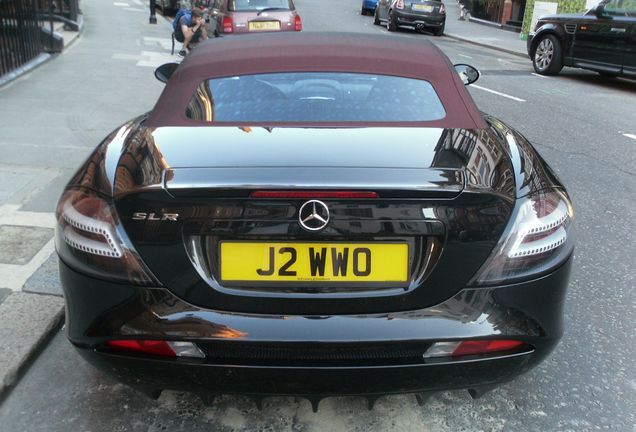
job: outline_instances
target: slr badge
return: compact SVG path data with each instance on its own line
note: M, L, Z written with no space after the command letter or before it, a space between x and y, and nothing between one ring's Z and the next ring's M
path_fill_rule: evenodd
M300 207L299 214L299 224L305 229L309 231L317 231L326 227L329 221L330 216L328 208L324 203L318 200L309 200Z
M156 213L134 212L131 220L138 220L159 221L177 221L179 214L175 213Z

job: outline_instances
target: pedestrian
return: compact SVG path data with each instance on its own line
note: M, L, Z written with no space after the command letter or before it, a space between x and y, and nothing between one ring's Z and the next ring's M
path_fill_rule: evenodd
M196 8L191 11L188 11L181 16L175 29L174 36L176 40L183 43L182 49L179 52L179 56L185 57L186 53L202 40L208 39L203 11L200 9Z

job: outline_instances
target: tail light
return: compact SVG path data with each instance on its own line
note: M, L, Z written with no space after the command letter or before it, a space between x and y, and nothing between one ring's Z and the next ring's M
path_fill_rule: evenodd
M255 191L250 193L250 197L255 198L282 198L305 199L333 198L340 199L371 199L378 198L378 194L375 192L353 191L284 191Z
M111 350L118 351L174 358L178 357L193 358L205 358L204 354L195 344L190 342L153 340L113 340L105 342L103 347Z
M574 214L571 202L565 193L560 191L549 191L536 194L519 200L511 219L512 221L499 244L495 248L486 262L479 271L473 281L476 284L481 285L530 276L535 276L548 271L564 261L573 251L572 224Z
M300 16L298 15L295 16L294 26L294 30L297 31L302 31L302 21Z
M57 212L56 248L62 260L68 265L81 272L102 278L144 285L159 284L137 255L119 222L118 216L110 201L95 192L81 189L72 189L65 192L58 203Z
M450 357L454 358L471 355L487 354L497 352L525 349L527 350L531 347L522 342L514 340L467 340L458 342L439 342L432 345L423 355L424 358Z
M233 21L231 17L229 16L224 16L222 20L222 29L223 33L232 33L233 31Z
M443 3L440 5L439 12L441 14L445 14L446 12L446 8L444 4Z
M396 8L401 10L404 9L404 0L397 0L397 3L396 1L395 6Z

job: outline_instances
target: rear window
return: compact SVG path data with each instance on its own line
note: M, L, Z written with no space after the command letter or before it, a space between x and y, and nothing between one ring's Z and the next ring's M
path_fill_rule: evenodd
M231 11L239 12L244 11L260 11L264 9L282 9L287 10L292 9L292 4L290 0L230 0L227 8Z
M444 108L432 85L427 81L400 77L357 73L303 72L247 75L206 80L199 85L186 110L187 117L195 120L214 123L227 122L414 122L439 120L447 116Z

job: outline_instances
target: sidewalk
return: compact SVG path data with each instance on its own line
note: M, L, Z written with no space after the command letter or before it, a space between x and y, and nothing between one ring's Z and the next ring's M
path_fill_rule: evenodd
M63 52L44 64L0 88L0 245L0 315L3 319L0 330L0 401L8 392L28 366L42 344L62 324L64 302L57 272L57 257L54 251L55 206L65 184L90 153L108 133L127 120L151 109L163 87L154 77L153 69L163 63L177 60L170 53L171 25L159 16L157 25L148 24L149 13L147 0L123 0L119 2L106 2L99 0L81 0L81 7L84 14L85 26L82 34L61 31L65 45Z
M57 274L57 260L53 253L54 248L53 233L55 222L53 215L48 212L36 212L24 211L21 204L27 201L32 188L37 190L39 185L55 179L57 171L41 170L24 164L27 158L17 163L11 163L5 152L0 160L0 242L4 247L0 253L0 316L4 319L0 329L0 397L15 384L28 363L49 336L62 323L64 302ZM54 31L61 35L66 49L80 37L82 31L65 31L63 23L55 23ZM11 102L10 98L5 98L6 92L0 90L7 108ZM59 55L49 55L45 61L54 61ZM5 85L11 87L11 82L22 79L18 76ZM0 150L6 142L0 137ZM3 123L2 132L9 132ZM29 68L27 76L34 71Z
M459 10L459 6L456 0L447 0L445 3L447 11L447 17L445 31L445 36L462 41L527 58L526 41L519 38L521 34L469 21L468 18L464 21L457 20L460 15Z

